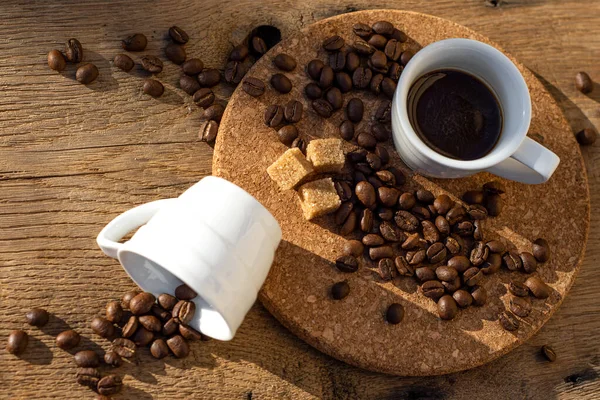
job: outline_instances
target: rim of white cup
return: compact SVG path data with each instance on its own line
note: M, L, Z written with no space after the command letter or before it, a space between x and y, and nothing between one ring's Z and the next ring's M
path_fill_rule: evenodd
M521 73L512 61L503 53L494 47L476 40L459 38L441 40L428 45L416 53L404 69L400 77L394 97L392 112L397 113L399 117L398 120L408 140L422 153L433 161L445 166L467 170L481 170L494 166L514 154L524 140L530 125L531 115L531 100L527 85ZM406 102L408 92L413 82L408 81L410 73L417 63L413 61L439 51L440 48L449 49L467 48L474 49L483 53L492 53L497 56L514 77L520 84L520 92L514 96L523 96L527 105L523 111L523 118L528 121L523 137L519 140L512 140L500 151L495 154L490 154L475 160L458 160L444 156L429 147L418 137L409 120Z

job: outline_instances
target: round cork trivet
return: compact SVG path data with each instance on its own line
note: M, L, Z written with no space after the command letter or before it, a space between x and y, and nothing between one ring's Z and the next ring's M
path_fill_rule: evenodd
M268 105L298 99L304 103L304 118L296 125L306 138L339 137L337 128L344 117L343 110L326 120L316 115L302 92L309 79L303 68L315 56L326 62L326 55L320 47L324 39L335 34L343 36L348 44L355 40L351 25L360 22L370 24L379 20L388 20L410 37L404 47L416 50L432 42L451 37L472 38L500 48L482 35L450 21L418 13L389 10L373 10L346 14L320 21L278 44L256 63L247 75L262 79L268 85L265 94L256 100L238 88L231 99L222 120L215 149L213 173L237 184L253 195L273 213L283 229L283 239L268 277L259 295L261 302L287 328L314 347L338 359L366 369L404 376L445 374L478 366L499 357L530 338L550 317L564 299L580 267L588 234L590 205L586 173L578 146L558 106L536 77L509 55L523 74L530 90L533 110L529 136L555 152L562 161L550 181L542 185L528 185L502 180L507 187L502 215L487 221L486 240L500 239L522 251L531 251L531 242L539 237L546 238L552 249L551 259L538 267L538 274L554 289L547 300L532 299L533 312L522 320L517 332L507 332L499 325L498 316L508 305L507 284L511 278L525 280L526 274L504 270L484 279L489 298L486 306L463 309L453 321L443 321L438 318L436 304L419 293L416 281L412 278L401 278L393 282L382 282L369 263L363 263L358 272L351 274L339 272L333 263L340 253L345 239L339 236L330 216L311 221L304 220L294 191L280 191L265 171L287 148L278 141L275 130L264 126L263 113ZM409 173L394 151L392 163L411 175L404 190L426 187L436 195L447 193L457 201L465 190L481 188L483 183L496 178L486 173L463 179L445 180L429 179ZM293 90L287 95L279 95L267 83L276 69L272 63L273 56L283 52L292 55L298 62L296 69L286 74L293 82ZM365 118L357 128L366 130L378 102L371 93L352 93L344 95L346 103L350 97L359 97L366 102ZM397 325L388 325L383 318L386 308L393 302L403 304L405 311L404 321ZM328 293L333 283L346 279L350 286L350 295L341 301L333 301Z

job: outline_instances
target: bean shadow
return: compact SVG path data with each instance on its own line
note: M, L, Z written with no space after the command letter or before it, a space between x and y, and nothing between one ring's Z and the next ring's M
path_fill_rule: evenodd
M28 345L26 349L23 353L15 356L31 364L38 365L48 365L52 363L53 358L53 354L49 347L38 338L30 334L28 337Z
M112 63L99 53L85 49L84 54L84 61L77 66L80 66L86 63L92 63L99 69L99 77L93 82L85 86L94 91L103 92L118 90L119 85L118 81L113 76L112 68Z
M593 82L593 90L589 93L585 94L587 97L593 100L598 103L600 103L600 83L596 82Z

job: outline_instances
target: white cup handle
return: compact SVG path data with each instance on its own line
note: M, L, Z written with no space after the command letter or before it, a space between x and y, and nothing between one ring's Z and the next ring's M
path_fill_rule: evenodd
M507 179L528 184L538 184L546 182L552 175L560 162L560 158L554 153L538 143L529 137L525 137L517 151L509 158L485 170L491 173Z
M129 232L145 224L167 203L174 201L178 199L164 199L151 202L135 207L123 213L116 217L104 227L97 237L97 243L103 252L108 256L112 258L117 259L119 249L124 245L118 242Z

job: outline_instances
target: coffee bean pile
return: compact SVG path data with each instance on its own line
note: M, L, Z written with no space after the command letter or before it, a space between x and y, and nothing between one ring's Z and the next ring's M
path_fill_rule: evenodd
M94 350L81 350L74 354L74 361L78 368L76 376L77 383L89 387L101 395L111 395L119 392L122 386L122 379L116 374L102 375L98 369L102 364L102 359L107 366L116 367L123 365L123 358L130 358L135 355L138 347L150 346L150 353L154 358L161 359L171 354L178 358L187 357L190 351L188 341L207 340L210 339L188 325L195 313L195 304L191 301L198 295L186 285L181 285L175 289L175 296L164 293L156 299L151 293L134 291L126 293L120 301L112 301L106 304L105 315L94 317L91 322L91 327L96 335L111 341L111 349L105 352L103 359ZM28 344L28 334L20 329L10 332L6 348L11 353L17 355L24 353ZM67 330L58 334L56 338L57 346L64 350L71 350L79 345L81 338L75 330ZM45 325L49 319L49 314L46 310L35 308L26 313L26 320L29 325L40 327Z
M67 62L75 64L80 64L83 60L83 48L79 40L72 38L66 41L64 53L55 49L48 52L47 62L50 69L61 72L66 68ZM79 66L76 72L75 78L79 82L86 85L96 80L99 75L99 70L93 63L87 63Z

